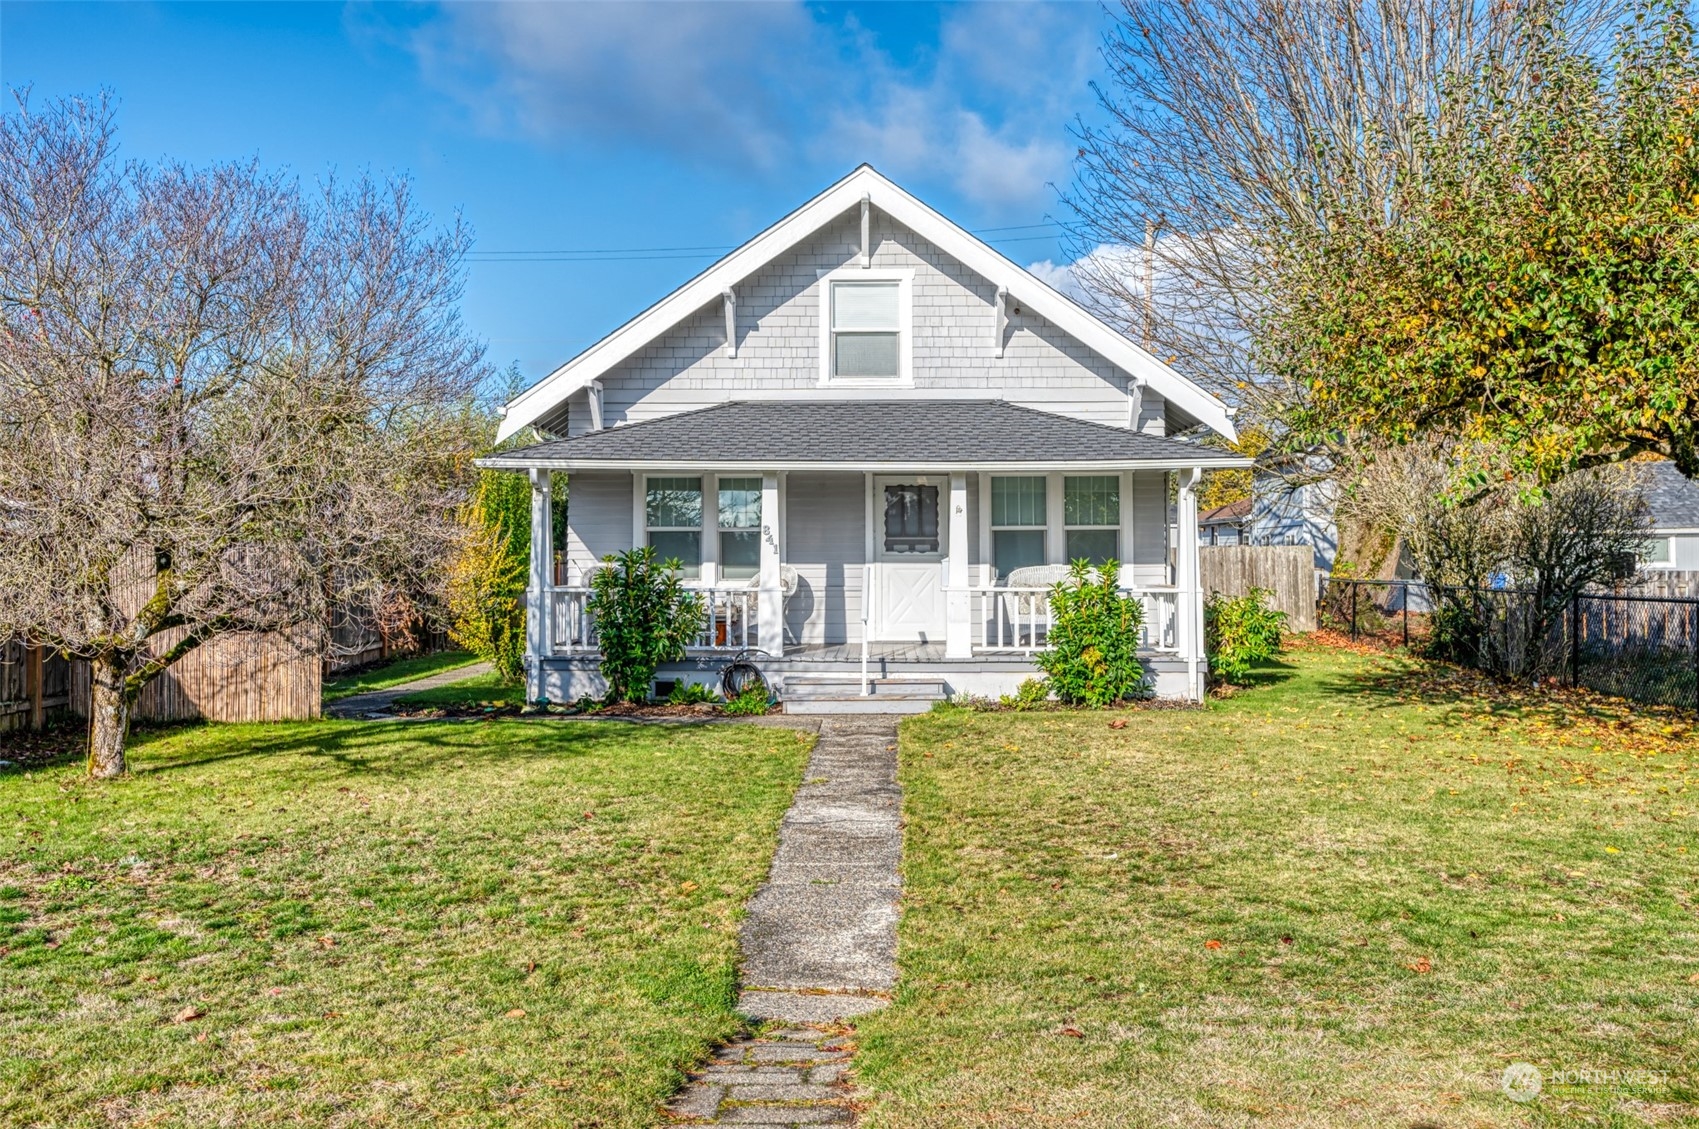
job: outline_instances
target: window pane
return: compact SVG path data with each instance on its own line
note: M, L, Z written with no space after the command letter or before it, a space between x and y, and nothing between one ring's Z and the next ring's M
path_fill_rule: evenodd
M1081 530L1067 530L1065 554L1069 562L1084 558L1094 565L1100 565L1111 558L1118 558L1117 542L1118 534L1116 530Z
M899 333L839 333L834 336L834 375L845 377L900 377L900 358Z
M1670 563L1672 559L1672 539L1668 537L1650 538L1647 543L1647 548L1641 559L1647 563Z
M938 487L926 485L890 485L885 487L885 551L897 553L935 553L939 550Z
M1119 504L1119 479L1115 476L1069 476L1064 478L1064 526L1116 526L1120 525Z
M747 579L758 575L760 563L760 534L758 530L722 530L719 534L719 541L721 573L728 579Z
M719 527L723 529L759 529L762 482L761 478L720 478L717 497L718 502L717 519Z
M1022 476L1018 477L993 477L992 482L992 512L991 523L993 527L1012 526L1042 526L1046 524L1046 479L1042 476Z
M875 282L838 282L832 284L832 327L841 330L899 330L899 283L892 281Z
M701 533L697 531L651 531L648 536L649 544L654 548L657 558L664 560L676 559L681 563L683 575L692 578L700 577L701 551Z
M700 527L702 523L702 483L700 477L686 477L671 478L660 477L647 479L647 526L652 527Z
M999 577L1007 577L1014 569L1045 564L1045 534L1043 530L999 530L993 532L993 565Z

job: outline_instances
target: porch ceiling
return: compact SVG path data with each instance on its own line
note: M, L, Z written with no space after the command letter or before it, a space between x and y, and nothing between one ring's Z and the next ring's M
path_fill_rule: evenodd
M1060 467L1131 469L1193 467L1246 467L1251 460L1186 442L1060 416L998 400L915 400L736 401L501 453L479 461L482 466L500 469L569 469L701 466L737 469L978 469Z

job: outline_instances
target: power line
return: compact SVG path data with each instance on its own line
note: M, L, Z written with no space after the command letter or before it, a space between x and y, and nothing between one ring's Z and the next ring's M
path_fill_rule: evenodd
M468 261L474 263L529 262L610 262L705 258L724 254L736 248L731 245L526 251L520 250L490 251L473 251L468 254ZM1060 228L1059 224L1048 221L1042 223L978 229L972 234L986 234ZM1012 236L985 240L996 244L1048 241L1057 237L1053 234L1044 235Z

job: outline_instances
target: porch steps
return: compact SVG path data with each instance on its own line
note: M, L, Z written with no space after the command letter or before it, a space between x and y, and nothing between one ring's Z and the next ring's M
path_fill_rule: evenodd
M808 675L790 675L782 681L782 695L785 711L790 714L923 713L949 695L945 679L935 677L871 678L869 682L870 693L863 696L860 675L812 674Z

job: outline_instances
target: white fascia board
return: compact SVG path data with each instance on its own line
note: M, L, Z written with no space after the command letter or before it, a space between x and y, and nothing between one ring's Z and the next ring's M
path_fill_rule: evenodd
M573 394L711 302L842 215L859 208L863 198L997 286L1010 290L1010 299L1023 304L1159 394L1182 411L1230 440L1238 438L1224 403L1066 297L865 164L532 386L508 404L496 438L499 443L556 409Z
M868 461L846 462L767 460L695 461L664 460L639 461L495 456L474 460L481 469L520 471L537 470L567 471L580 470L613 470L655 473L694 471L705 467L719 473L747 474L771 471L817 471L921 474L975 471L1003 474L1035 474L1050 471L1090 471L1210 469L1240 469L1252 466L1252 460L1236 456L1222 456L1144 460L1099 460L1047 463L983 461L963 462Z

